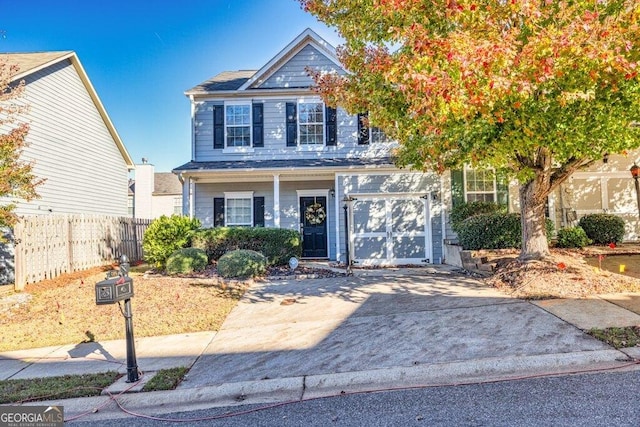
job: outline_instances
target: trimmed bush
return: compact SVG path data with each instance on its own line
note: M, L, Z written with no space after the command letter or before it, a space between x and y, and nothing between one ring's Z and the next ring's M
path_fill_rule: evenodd
M196 271L201 271L205 269L208 263L208 258L206 254L203 250L196 248L184 248L176 251L167 259L166 266L166 270L168 274L187 274Z
M582 248L587 245L591 244L591 240L590 240L585 232L580 226L574 227L562 228L558 230L557 237L557 241L556 246L562 248Z
M220 257L217 264L218 273L225 278L247 278L261 276L266 272L267 260L265 256L255 251L251 250L240 249L229 252Z
M450 219L452 229L457 233L459 232L459 228L464 220L475 215L493 213L506 213L506 205L503 205L491 202L476 201L474 202L464 203L455 205L451 210Z
M624 220L616 215L603 213L601 214L590 214L583 217L579 220L579 225L585 232L588 237L597 245L606 245L612 243L618 243L622 242L624 236L625 228Z
M143 237L143 243L144 259L153 265L157 268L164 269L169 256L179 249L190 246L192 237L194 233L201 225L199 220L179 215L173 215L169 217L163 215L159 218L153 220L147 229Z
M521 248L521 228L520 215L516 213L502 213L496 212L491 213L475 215L468 218L461 223L458 233L459 240L464 249L469 250L490 249ZM546 221L546 236L552 235L554 230L553 224L548 218Z
M286 265L291 257L300 257L302 253L302 244L300 234L295 230L257 227L255 228L243 227L218 227L199 230L193 237L192 246L202 249L206 252L210 260L217 260L224 254L230 251L241 249L253 250L262 254L267 258L268 265Z

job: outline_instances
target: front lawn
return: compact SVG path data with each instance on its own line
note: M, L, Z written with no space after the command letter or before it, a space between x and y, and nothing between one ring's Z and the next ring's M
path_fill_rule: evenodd
M84 342L125 339L125 322L117 304L97 306L95 302L95 283L105 278L104 268L96 268L83 272L75 273L27 286L25 292L32 296L29 300L0 314L0 325L2 332L0 351L5 351ZM131 301L135 336L140 337L203 331L216 331L247 288L247 283L223 281L216 277L171 277L143 274L148 266L133 267L130 276L133 280L134 296Z

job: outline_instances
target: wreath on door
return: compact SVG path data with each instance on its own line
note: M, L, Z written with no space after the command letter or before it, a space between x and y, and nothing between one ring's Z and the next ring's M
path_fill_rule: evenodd
M314 225L318 225L323 223L326 218L326 214L323 206L319 203L313 203L306 208L305 214L305 218L310 224Z

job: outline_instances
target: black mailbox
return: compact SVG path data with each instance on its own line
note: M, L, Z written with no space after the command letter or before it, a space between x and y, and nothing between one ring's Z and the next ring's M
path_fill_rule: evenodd
M118 277L107 279L99 282L95 284L96 300L96 305L113 304L119 301L129 299L134 296L133 289L133 280L127 276Z

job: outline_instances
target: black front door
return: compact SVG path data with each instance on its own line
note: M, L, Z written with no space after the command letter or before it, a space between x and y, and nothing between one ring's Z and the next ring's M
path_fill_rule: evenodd
M306 197L300 197L301 216L300 221L302 225L303 247L303 252L302 256L306 258L325 258L328 256L327 247L327 221L328 217L326 204L327 198L323 196L308 196Z

